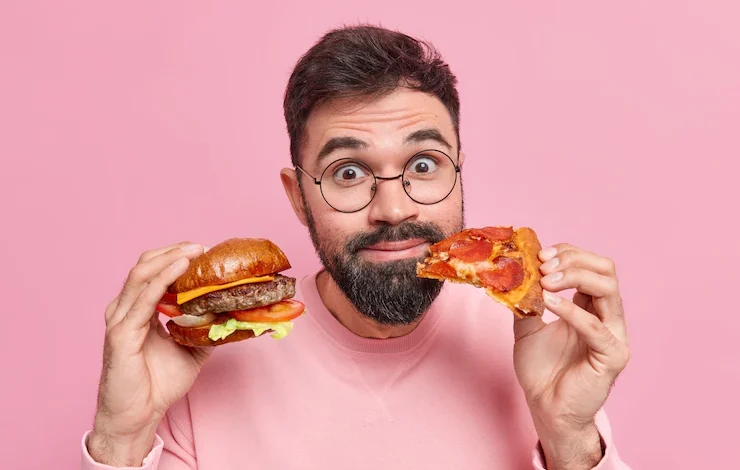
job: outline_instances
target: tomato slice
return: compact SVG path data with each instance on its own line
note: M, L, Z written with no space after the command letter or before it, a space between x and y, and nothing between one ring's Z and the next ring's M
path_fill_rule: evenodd
M169 292L165 292L165 293L160 301L160 303L165 303L177 305L177 295Z
M170 317L174 317L178 316L182 314L177 303L177 297L175 294L165 293L164 295L157 305L156 310L161 313Z
M301 315L305 309L305 305L299 301L293 300L286 300L264 307L259 307L251 309L238 311L227 312L227 314L239 321L250 322L283 322L291 320Z

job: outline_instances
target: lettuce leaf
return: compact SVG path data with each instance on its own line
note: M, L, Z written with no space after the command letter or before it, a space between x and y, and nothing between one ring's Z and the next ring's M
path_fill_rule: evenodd
M288 335L292 329L293 325L293 321L281 322L241 322L232 318L221 324L215 324L210 327L208 336L213 341L224 339L237 330L253 330L255 337L262 335L266 330L273 330L271 336L275 339L281 339Z

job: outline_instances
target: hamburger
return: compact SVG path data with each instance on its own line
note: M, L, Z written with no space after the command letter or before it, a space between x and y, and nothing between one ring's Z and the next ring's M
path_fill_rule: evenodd
M174 282L155 309L170 318L166 325L173 339L181 345L195 347L212 346L239 341L259 336L266 332L271 332L274 339L282 339L292 330L292 320L304 313L305 305L291 298L295 295L295 278L278 274L292 267L285 255L270 239L232 238L216 245L190 262L187 271Z

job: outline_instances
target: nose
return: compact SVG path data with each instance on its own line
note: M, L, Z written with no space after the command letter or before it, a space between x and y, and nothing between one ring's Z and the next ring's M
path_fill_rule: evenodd
M404 191L402 178L394 179L382 180L378 179L376 185L376 192L370 207L369 215L370 223L374 225L398 225L406 221L413 220L419 216L418 205L412 200L408 196Z

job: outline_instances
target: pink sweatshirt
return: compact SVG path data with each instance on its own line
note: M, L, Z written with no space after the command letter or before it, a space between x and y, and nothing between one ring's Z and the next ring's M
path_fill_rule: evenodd
M297 280L296 298L306 303L307 313L295 320L293 331L282 341L264 337L217 347L188 395L169 410L159 427L156 443L140 468L164 470L303 469L544 469L531 419L512 367L512 315L476 288L448 283L420 324L409 336L383 340L362 338L345 329L327 310L318 295L314 275ZM606 456L596 468L628 470L617 454L605 413L600 412L596 423L606 444ZM113 468L93 462L86 449L87 432L82 441L82 470Z

